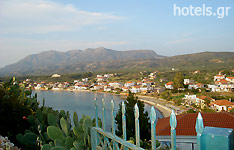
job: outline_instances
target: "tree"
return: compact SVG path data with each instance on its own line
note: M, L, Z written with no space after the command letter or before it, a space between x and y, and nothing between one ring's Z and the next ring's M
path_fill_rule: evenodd
M186 112L189 113L196 113L196 111L192 109L190 109Z
M181 72L177 72L174 78L174 80L173 85L175 89L182 88L183 87L183 83L184 79L183 74Z
M149 120L148 113L144 111L144 103L138 100L138 97L135 97L130 91L128 96L125 102L126 118L126 123L127 139L130 139L130 137L134 137L135 139L135 122L134 107L137 102L139 109L139 114L140 132L140 137L143 142L145 138L146 139L149 140L151 135L150 133L150 129L151 129ZM121 136L123 135L122 130L122 106L121 103L117 114L115 120L116 120L117 128L117 133L115 133L119 136Z
M234 108L229 111L232 113L234 113Z
M169 101L171 100L171 95L172 95L171 91L167 90L165 91L160 94L162 99L165 99Z

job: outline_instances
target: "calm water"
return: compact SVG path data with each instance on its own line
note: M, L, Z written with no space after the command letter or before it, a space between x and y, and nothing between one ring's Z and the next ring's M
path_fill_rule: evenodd
M109 130L111 127L111 115L107 115L112 113L111 112L111 100L114 99L115 109L116 114L119 108L119 104L124 100L119 97L121 96L104 93L83 92L79 92L59 91L35 91L37 94L41 105L42 103L43 98L45 98L45 105L53 108L56 110L62 110L69 111L72 116L74 111L76 111L78 115L79 119L84 115L88 115L92 118L94 118L95 114L94 113L94 103L93 101L95 97L97 98L98 102L99 113L99 117L102 118L102 110L99 108L102 108L102 98L106 99L105 100L106 110L106 117L107 129ZM147 104L145 104L145 109L149 114L151 107L151 106ZM160 119L161 118L163 117L161 113L157 110L156 111L157 115Z

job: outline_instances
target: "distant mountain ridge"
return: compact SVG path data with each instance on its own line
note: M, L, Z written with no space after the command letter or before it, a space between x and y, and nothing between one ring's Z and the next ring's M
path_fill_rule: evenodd
M31 55L28 56L14 64L8 65L2 69L0 69L0 75L5 73L14 74L22 74L35 73L40 70L43 72L46 71L51 71L65 67L69 66L86 64L88 63L92 63L114 61L124 61L128 60L129 61L146 59L163 58L164 56L159 55L155 52L152 50L136 50L122 51L118 51L102 47L93 49L89 48L84 50L73 50L65 52L61 52L52 50L48 51L44 51L40 53Z
M69 73L78 73L92 71L124 71L157 69L162 70L170 70L173 68L181 70L192 70L196 69L201 70L216 69L222 69L226 68L233 69L234 67L234 52L205 52L190 54L180 55L169 57L158 55L155 51L151 50L140 50L118 51L101 47L101 48L90 49L82 50L75 50L64 52L60 52L52 50L50 51L46 51L36 54L30 55L21 60L16 63L12 64L0 69L0 76L11 75L50 75L54 73L58 73L62 74Z

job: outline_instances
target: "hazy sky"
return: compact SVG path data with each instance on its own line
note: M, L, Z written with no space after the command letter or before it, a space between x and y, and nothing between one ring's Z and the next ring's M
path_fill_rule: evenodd
M0 0L0 67L13 63L21 59L30 54L53 49L53 50L64 51L75 49L80 49L102 47L110 48L118 50L145 49L155 50L159 54L168 56L182 54L205 51L234 51L234 0ZM174 4L181 7L187 7L190 5L202 7L203 4L214 8L221 7L231 7L228 15L221 19L213 16L173 16L173 10Z

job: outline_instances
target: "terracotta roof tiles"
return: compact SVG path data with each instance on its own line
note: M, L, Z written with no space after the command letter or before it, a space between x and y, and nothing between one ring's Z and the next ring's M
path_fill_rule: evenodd
M234 129L234 115L231 114L226 112L221 112L219 113L202 113L203 120L204 126L220 127L225 128L230 128ZM176 115L177 121L176 135L193 136L197 135L196 134L195 126L198 113L190 113L186 114ZM166 117L166 118L159 119L156 126L156 135L170 135L170 122L169 124L170 117Z

